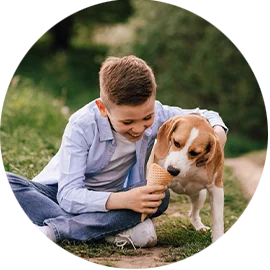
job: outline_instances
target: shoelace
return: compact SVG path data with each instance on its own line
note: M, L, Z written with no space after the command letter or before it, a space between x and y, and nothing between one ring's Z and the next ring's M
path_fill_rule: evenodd
M132 240L128 235L118 234L121 237L126 239L117 240L116 243L115 241L116 246L121 248L122 250L126 244L129 243L133 246L134 250L136 250L136 248Z

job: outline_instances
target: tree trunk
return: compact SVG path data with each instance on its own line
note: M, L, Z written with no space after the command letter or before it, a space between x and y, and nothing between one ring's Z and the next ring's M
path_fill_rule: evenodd
M52 39L51 46L52 51L64 50L68 50L68 49L70 45L70 41L72 34L74 21L73 18L72 9L65 9L65 13L64 16L57 16L56 20L56 24L49 25L49 31L51 34Z

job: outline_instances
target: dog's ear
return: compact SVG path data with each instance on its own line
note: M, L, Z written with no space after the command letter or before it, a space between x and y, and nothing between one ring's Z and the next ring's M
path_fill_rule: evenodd
M211 183L215 174L218 170L223 164L224 160L224 156L221 144L218 137L214 135L211 135L209 145L210 150L209 152L209 156L206 165L206 169L207 175ZM217 184L222 186L222 183L216 183L217 186Z
M155 156L160 160L164 159L167 155L169 151L170 143L170 139L172 134L175 129L180 123L182 118L180 117L182 116L175 116L166 121L160 128L157 135L157 141L155 149Z

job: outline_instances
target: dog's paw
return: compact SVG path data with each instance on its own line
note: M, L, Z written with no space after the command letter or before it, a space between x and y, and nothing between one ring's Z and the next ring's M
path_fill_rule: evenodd
M199 231L206 232L211 229L209 228L211 227L206 226L202 224L202 225L197 228L196 227L196 231Z
M205 226L201 221L200 217L195 217L197 218L190 218L190 221L192 225L193 225L196 231L200 231L205 232L211 229L210 228L210 227Z

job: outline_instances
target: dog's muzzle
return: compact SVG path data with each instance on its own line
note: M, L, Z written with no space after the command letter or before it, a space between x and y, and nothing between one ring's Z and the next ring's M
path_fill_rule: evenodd
M177 176L180 172L180 170L175 168L174 167L170 165L169 167L168 165L167 171L173 176Z

